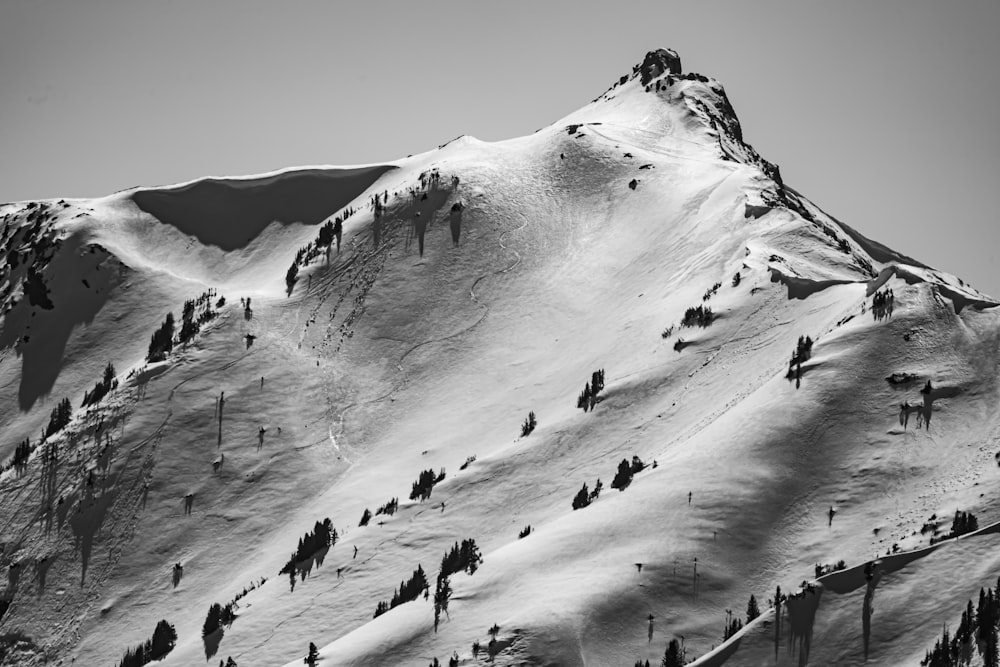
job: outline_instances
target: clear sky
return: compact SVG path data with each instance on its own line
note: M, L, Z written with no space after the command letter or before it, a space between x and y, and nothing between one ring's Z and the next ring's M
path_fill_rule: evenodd
M0 0L0 201L53 197L97 196L137 185L167 184L207 175L247 174L295 165L372 163L430 149L462 133L492 141L527 134L595 98L653 48L668 47L679 51L685 69L713 76L723 82L744 127L745 137L768 159L779 164L786 181L831 214L888 246L961 277L1000 298L996 196L1000 186L1000 2L845 1L629 2L451 2L259 2L252 0L64 0Z

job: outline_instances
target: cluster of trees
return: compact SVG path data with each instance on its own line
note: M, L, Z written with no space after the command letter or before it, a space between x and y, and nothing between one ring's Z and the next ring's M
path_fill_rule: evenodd
M828 564L815 564L815 577L817 578L833 572L841 571L846 569L846 563L843 559L832 565Z
M293 263L286 273L285 282L286 280L286 288L289 295L291 294L298 275L298 263Z
M602 369L593 372L590 382L587 382L584 389L578 397L577 407L586 411L594 409L598 400L598 394L604 389L604 370Z
M893 292L890 288L875 293L873 296L872 309L873 318L877 321L891 316L894 308L894 296Z
M527 536L532 532L532 528L530 524L526 525L519 533L517 538L522 539Z
M324 251L328 251L333 241L336 240L338 253L341 246L343 231L343 222L357 211L353 207L348 207L341 216L337 216L333 221L328 221L321 226L316 239L298 250L294 259L286 274L285 278L287 291L291 293L298 276L300 266L306 266Z
M811 357L811 353L814 343L810 336L800 336L797 342L795 350L790 361L790 366L796 365L809 360Z
M202 634L203 638L208 637L224 626L229 627L237 617L236 611L239 607L239 601L252 591L267 582L266 577L261 577L260 580L252 582L249 586L245 586L233 599L225 605L214 603L210 607L203 625ZM231 657L224 664L220 659L220 667L232 667L236 664Z
M716 282L712 287L705 292L702 298L703 302L706 302L712 298L717 292L721 287L721 282ZM738 283L738 279L736 282Z
M588 491L588 487L585 482L582 487L575 496L572 502L572 507L574 511L586 507L598 498L603 487L602 481L598 478L593 489Z
M310 242L305 246L298 248L293 265L297 266L301 265L304 266L309 264L320 252L318 247L314 242Z
M978 605L974 608L972 599L968 601L966 608L962 613L961 620L954 636L945 628L941 638L935 644L934 648L926 652L925 657L920 664L925 667L957 667L970 664L974 648L978 648L984 667L1000 667L1000 655L998 655L998 625L1000 625L1000 578L995 589L980 589Z
M456 541L451 549L443 556L439 573L437 577L434 595L434 628L436 633L439 625L441 612L447 613L452 591L450 580L451 575L463 571L473 574L483 560L474 539L465 539L460 543ZM389 601L378 601L374 615L376 618L399 605L417 599L423 592L425 599L430 597L429 582L422 567L419 563L409 579L402 582Z
M127 649L118 667L141 667L155 660L161 660L176 646L177 634L174 627L164 619L157 623L151 639L131 649Z
M167 355L173 350L173 340L175 325L173 313L168 313L165 318L159 329L155 331L151 338L146 358L148 362L157 362L165 360Z
M13 457L7 464L0 468L0 472L15 468L22 470L26 467L28 460L35 447L31 445L30 440L27 438L16 446Z
M296 551L292 553L289 559L278 574L290 574L294 573L296 563L304 561L313 556L324 547L333 546L338 538L337 530L333 528L330 518L326 518L322 522L316 521L313 531L305 533L304 537L300 538Z
M447 614L450 598L452 594L452 589L450 585L450 578L443 571L439 573L436 584L434 598L434 630L437 632L442 611Z
M536 428L537 424L535 413L533 411L529 411L529 415L522 424L521 431L521 436L524 437L529 435Z
M681 326L688 327L696 326L707 327L713 322L714 316L711 307L699 305L687 309L681 322Z
M452 549L446 553L442 560L441 567L437 579L434 598L434 628L436 633L439 624L441 612L447 613L452 590L450 583L450 575L464 571L471 575L477 570L482 558L474 539L464 539L460 545L457 541Z
M328 248L336 238L338 251L339 251L342 238L342 220L339 216L333 221L327 221L320 229L316 242L317 246L324 248Z
M439 578L463 571L473 575L481 562L482 558L474 539L464 539L460 544L456 541L451 550L446 553L442 560Z
M464 470L470 465L475 462L477 458L475 454L471 456L467 457L466 461L460 466L460 470Z
M437 189L440 184L440 174L437 168L426 172L423 172L418 176L421 183L421 187L425 189Z
M49 422L45 430L43 440L49 437L64 428L70 421L72 417L72 409L71 404L68 398L63 398L51 412Z
M637 455L633 455L631 463L626 459L623 458L611 483L611 487L623 491L629 486L634 475L643 470L646 466Z
M395 591L390 601L379 601L373 617L376 618L381 615L401 604L417 599L421 593L429 589L427 577L420 564L418 564L418 568L414 571L409 579L400 583L399 589Z
M786 378L790 380L796 379L796 388L799 387L801 376L801 364L811 358L811 353L814 342L809 336L800 336L797 342L796 348L789 362L789 366Z
M394 497L388 501L377 509L375 513L377 515L383 515L392 516L398 509L398 497Z
M399 502L398 497L394 497L379 507L373 515L369 508L365 508L359 523L359 527L367 526L373 516L382 515L392 516L397 511ZM433 484L444 479L445 472L443 468L439 476L434 478L430 485L426 490L426 497L430 497L430 490ZM423 471L418 481L414 483L414 491L419 483L427 481L425 475L429 472L433 477L433 471ZM424 489L422 485L419 491L423 492ZM411 495L411 500L417 497L411 494ZM421 496L421 501L425 498Z
M500 629L499 625L495 624L489 628L488 633L490 636L490 640L487 646L487 651L489 659L492 660L499 651L499 648L497 642L497 637ZM472 644L471 648L473 659L478 660L478 656L482 649L480 642L476 639Z
M86 391L84 397L81 407L85 407L91 405L99 403L110 391L117 388L118 384L116 377L116 372L113 365L110 361L105 368L102 380L95 384L94 388L90 391Z
M207 637L213 634L223 626L230 626L237 616L235 612L236 604L232 601L223 606L218 603L213 603L210 607L203 625L202 636Z
M237 663L230 655L224 662L220 659L219 667L238 667Z
M956 511L950 532L944 536L931 538L931 544L966 534L978 530L979 526L977 517L971 512Z
M732 283L731 283L733 287L737 287L740 283L742 278L741 274L738 270L734 275L732 279Z
M194 299L185 301L182 312L182 323L179 335L179 342L184 344L191 340L200 330L202 325L214 318L217 314L211 307L211 300L215 295L215 290L211 289ZM218 303L224 305L225 301L223 296ZM199 306L203 309L196 315L196 310Z
M686 657L686 653L680 642L676 639L671 639L667 646L663 657L660 663L660 667L682 667L687 662ZM634 667L650 667L649 661L636 660Z
M411 487L410 500L414 500L418 499L422 501L430 498L433 486L445 479L445 470L443 467L437 475L432 469L421 471L418 477L417 481L413 482Z
M732 610L726 609L726 621L723 634L723 641L727 640L733 636L743 628L743 621L737 617L734 617Z

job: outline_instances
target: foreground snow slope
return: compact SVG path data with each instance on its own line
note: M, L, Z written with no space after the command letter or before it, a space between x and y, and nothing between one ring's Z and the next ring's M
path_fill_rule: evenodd
M735 115L717 81L682 73L674 53L656 51L593 103L528 137L491 144L466 137L394 164L349 169L322 167L124 192L99 200L5 205L4 250L19 256L4 276L0 392L4 458L26 437L36 445L59 398L70 397L75 418L33 453L27 465L0 476L0 557L9 570L0 625L20 664L116 664L125 649L148 639L160 618L175 624L179 639L163 665L213 664L231 655L240 665L301 664L309 641L318 644L324 665L422 665L457 654L461 665L485 662L490 627L497 624L497 664L632 665L638 658L658 661L669 638L683 636L689 659L720 645L727 608L741 616L751 593L762 601L813 576L815 563L860 564L892 550L927 545L924 522L962 510L995 521L998 317L994 302L957 279L890 251L826 215L781 181L779 171L744 143ZM972 595L996 576L995 537L986 534L912 561L882 580L868 640L880 664L912 664ZM448 612L434 631L432 600L419 599L371 617L420 563L433 585L446 550L471 537L484 555L475 574L455 573ZM853 597L827 594L816 616L808 659L814 664L862 664L865 640ZM210 289L215 318L158 364L145 363L149 338L166 314ZM294 586L279 572L305 532L329 516L341 537L321 558L302 563ZM728 665L798 660L801 652L774 651L773 627L761 622L728 655ZM306 251L290 289L285 274L325 221L343 220L341 249ZM927 380L935 386L927 428L899 424L899 403L922 404ZM237 618L220 633L201 637L207 611L238 596ZM77 407L111 361L120 385L88 412ZM607 383L593 412L576 409L577 396L599 368ZM647 464L623 492L609 487L620 461L637 455ZM423 502L407 499L420 470L447 471ZM709 326L679 326L687 308L707 305L716 316ZM603 491L588 508L570 508L577 491L601 478ZM816 341L808 358L785 379L800 335ZM892 316L872 318L873 295L892 289ZM360 527L359 519L396 496L400 509ZM518 435L530 410L539 424L529 436Z

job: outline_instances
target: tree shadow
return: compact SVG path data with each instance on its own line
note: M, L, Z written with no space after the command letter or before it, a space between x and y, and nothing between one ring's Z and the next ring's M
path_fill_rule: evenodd
M410 219L410 224L405 241L404 248L409 249L412 239L416 236L420 257L424 254L426 232L433 222L435 214L445 203L451 194L451 190L446 187L442 187L435 181L430 181L425 191L414 191L411 195L411 199L401 208L387 214L396 220ZM453 243L457 245L458 231L455 226L456 212L454 205L449 213ZM459 208L457 222L460 228L461 209Z
M224 630L221 626L208 635L203 636L203 641L206 659L209 660L216 655L224 635Z
M81 586L84 584L95 537L100 530L109 509L116 497L116 492L113 488L103 492L95 498L92 490L78 503L77 510L70 519L70 525L75 538L75 546L79 551L81 559Z
M788 650L794 655L795 650L798 649L798 663L800 667L804 667L808 662L816 615L819 605L823 587L807 584L800 592L788 596L784 604L787 608L790 639Z
M41 456L41 490L40 499L41 505L39 511L43 519L46 535L51 532L55 511L56 495L58 491L58 446L52 442L43 446Z
M20 562L13 562L8 568L8 590L13 593L17 589L21 574L21 570L22 570Z
M463 205L461 202L456 202L451 208L449 216L449 219L451 234L454 246L458 246L460 240Z
M38 595L40 596L44 593L48 571L58 556L58 554L51 556L44 556L36 561L35 568L35 575L38 586Z
M132 194L132 200L141 210L208 245L213 245L227 251L244 248L272 222L288 225L297 222L309 225L319 224L333 212L341 209L361 194L385 172L397 168L389 165L343 169L304 169L250 179L203 179L179 187L138 190Z
M882 574L878 561L871 561L865 569L867 583L862 612L863 638L863 647L865 659L868 659L869 654L871 627L871 620L873 609L873 602L875 590Z
M921 392L922 403L911 403L907 400L900 404L899 423L906 431L911 413L917 413L916 429L920 429L922 425L929 431L933 410L934 401L944 398L950 398L960 395L963 391L958 387L942 387L934 388L929 380Z
M110 265L114 259L105 250L94 245L84 246L80 236L74 235L65 240L42 274L51 298L51 309L33 305L28 298L20 300L14 308L4 316L0 337L0 349L13 348L22 361L18 400L21 411L30 410L39 397L47 394L52 388L61 371L63 356L69 337L78 325L91 323L107 301L111 291L119 282L119 269Z
M695 345L695 341L686 341L682 338L678 338L673 347L676 352L680 352L684 349L693 345Z
M418 239L419 254L422 258L424 254L425 236L428 223L428 219L423 217L418 210L413 220L413 227Z

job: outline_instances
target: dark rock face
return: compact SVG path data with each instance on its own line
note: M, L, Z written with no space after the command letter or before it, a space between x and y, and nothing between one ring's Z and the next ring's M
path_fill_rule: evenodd
M655 51L648 52L639 68L641 75L641 83L646 86L653 79L664 73L678 74L682 73L680 56L675 51L664 49L659 49Z
M23 288L29 302L33 306L39 306L44 309L51 310L54 306L49 297L49 291L41 274L35 271L33 267L29 267Z

